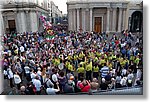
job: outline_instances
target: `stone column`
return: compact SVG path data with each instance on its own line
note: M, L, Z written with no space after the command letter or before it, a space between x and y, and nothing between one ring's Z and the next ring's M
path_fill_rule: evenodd
M109 28L110 24L110 8L107 8L107 26L106 31L107 33L110 32L110 26Z
M3 20L2 11L0 11L0 35L4 34L4 24Z
M19 11L17 12L16 13L16 24L17 32L21 32L22 28L21 30L21 22L20 15Z
M30 24L30 20L29 11L27 10L25 11L26 15L26 27L27 25L26 29L29 33L31 30Z
M21 18L22 31L22 32L26 32L26 24L27 22L26 21L25 12L23 11L20 12L20 18L21 16L20 20Z
M15 17L15 19L16 31L19 32L19 27L18 18L17 20L18 16L18 12L16 11L14 11Z
M119 15L118 28L118 32L121 32L122 28L122 8L119 8Z
M1 38L1 36L4 35L4 25L2 13L1 8L3 6L0 5L0 50L2 50L1 41L2 36ZM4 91L3 88L4 90L3 85L4 85L3 82L4 82L3 77L4 77L2 73L3 73L3 71L1 67L0 69L0 93L2 93ZM2 61L1 60L0 65L2 65ZM0 58L2 58L1 54L0 53Z
M127 29L125 28L126 18L126 9L123 9L123 30Z
M22 33L27 31L26 26L26 22L27 24L26 20L25 13L24 11L17 11L19 12L15 12L16 16L16 24L17 32Z
M70 18L71 20L70 16L71 18L70 14L70 10L68 10L68 29L70 32L71 28L71 21Z
M74 26L73 30L76 31L76 9L74 9L73 12L73 28Z
M92 29L93 25L93 21L92 23L93 19L92 17L94 17L92 15L93 11L92 7L91 9L90 7L90 32L94 30Z
M71 14L73 14L71 9L69 9L68 12L68 21L69 27L68 25L68 30L71 30L72 32L73 28L72 30L73 26L72 28L73 22L73 15Z
M37 15L35 11L30 11L30 23L31 31L34 32L38 31L37 20Z
M85 9L82 9L82 27L84 33L85 31Z
M70 13L70 30L73 31L73 10L71 8Z
M77 31L79 31L80 22L79 13L79 9L77 9Z
M113 32L116 32L116 20L117 16L116 15L117 11L116 13L117 9L115 7L113 10L113 25L112 23L113 29L112 27Z

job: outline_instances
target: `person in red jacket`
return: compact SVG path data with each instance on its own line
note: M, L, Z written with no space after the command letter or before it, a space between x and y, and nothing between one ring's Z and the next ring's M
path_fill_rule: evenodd
M81 90L81 92L89 92L90 88L91 88L90 83L90 82L84 79L80 84L79 82L79 86Z

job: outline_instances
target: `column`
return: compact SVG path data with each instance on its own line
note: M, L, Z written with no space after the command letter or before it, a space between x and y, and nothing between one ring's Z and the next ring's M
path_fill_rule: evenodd
M110 27L110 8L107 8L107 25L106 32L108 33L110 30L109 25Z
M20 17L20 13L18 12L16 12L16 24L17 32L21 32L21 26L19 25L21 25L20 21L21 23Z
M25 11L26 15L26 27L27 25L26 29L29 33L31 30L30 24L30 20L29 11L27 10Z
M1 8L2 6L0 4L0 50L2 50L1 46L2 48L1 43L1 38L3 37L1 37L4 33L4 25L2 13ZM3 77L4 77L2 73L3 73L3 71L1 67L0 69L0 93L4 92L3 91L3 81L4 83ZM1 60L0 65L2 65L2 61ZM0 57L2 60L1 56L2 57L0 53Z
M19 12L21 13L20 15L21 19L20 17L21 20L22 30L22 32L26 32L26 22L27 24L26 20L25 13L24 11Z
M123 9L123 30L127 29L125 28L126 16L126 9Z
M113 32L116 32L116 18L117 16L116 15L117 11L116 13L117 9L115 7L113 10L113 25L112 23L113 29L112 27Z
M71 25L71 21L70 18L71 20L70 16L71 18L70 14L70 10L68 10L68 29L70 32L71 28L70 29Z
M4 34L4 25L2 13L0 10L0 35Z
M73 12L73 26L74 26L73 30L76 31L76 9L74 9Z
M70 10L70 22L71 26L70 24L70 29L72 32L73 28L73 10Z
M79 13L79 9L77 9L77 31L79 31L80 22Z
M26 26L26 22L27 24L26 20L25 13L24 11L19 11L14 13L16 13L16 22L15 20L16 24L16 27L18 32L22 33L27 31Z
M18 32L19 32L19 28L18 17L18 12L16 11L14 11L15 17L16 30Z
M121 32L122 28L122 8L119 8L119 15L118 28L118 32Z
M30 11L30 23L31 31L34 32L38 31L37 20L37 15L35 11Z
M85 31L85 9L82 9L82 27L84 33Z
M94 30L92 29L93 25L93 21L92 23L93 19L92 16L93 18L92 14L93 10L94 9L90 8L90 32Z

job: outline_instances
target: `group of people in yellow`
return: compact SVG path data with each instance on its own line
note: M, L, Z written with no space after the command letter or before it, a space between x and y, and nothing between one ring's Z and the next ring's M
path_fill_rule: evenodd
M131 55L129 60L128 58L127 60L127 57L123 57L122 58L121 53L117 53L119 54L117 56L114 52L110 52L106 53L95 51L96 52L89 51L86 55L82 50L81 52L77 54L77 53L72 55L70 54L65 58L62 59L63 58L57 57L52 60L54 61L52 61L55 66L58 66L60 63L60 59L64 64L64 69L65 67L68 72L68 70L71 71L73 73L78 73L79 80L81 76L84 77L84 74L89 72L93 72L93 77L98 77L99 75L100 70L104 65L105 63L107 67L109 67L110 72L111 70L115 68L114 67L113 62L116 61L120 63L121 68L125 68L126 64L128 68L128 66L130 61L133 61L137 66L139 63L140 59L138 55L137 56ZM76 69L74 62L76 61L78 62L77 67ZM87 77L91 74L87 74L86 77Z

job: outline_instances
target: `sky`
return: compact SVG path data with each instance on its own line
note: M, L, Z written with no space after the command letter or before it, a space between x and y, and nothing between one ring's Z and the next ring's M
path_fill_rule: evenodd
M67 14L67 3L66 5L67 0L51 0L56 4L54 5L59 6L57 7L61 10L63 14Z

